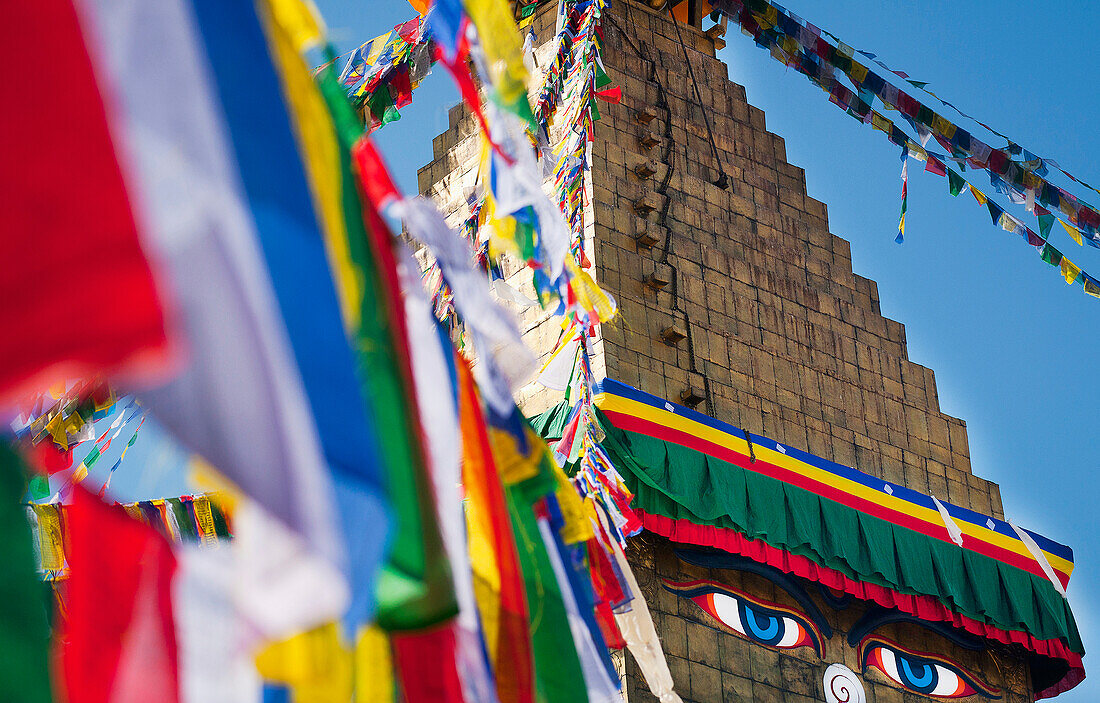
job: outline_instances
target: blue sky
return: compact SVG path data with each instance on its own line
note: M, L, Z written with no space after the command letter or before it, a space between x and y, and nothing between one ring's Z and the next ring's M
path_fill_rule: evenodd
M898 150L880 134L844 115L802 76L779 65L744 36L731 30L722 57L733 81L746 86L749 102L765 111L769 130L785 138L788 160L806 170L809 195L828 204L832 232L850 241L855 272L878 282L883 314L905 324L911 359L935 370L943 411L967 420L974 473L1000 483L1006 514L1017 523L1075 548L1077 568L1068 592L1087 648L1099 651L1097 599L1100 595L1100 537L1094 529L1100 467L1100 376L1095 369L1100 338L1100 301L1068 285L1021 240L992 226L988 214L968 195L950 198L945 179L924 172L911 160L906 244L894 245L900 199ZM1100 151L1100 133L1092 117L1100 107L1091 27L1100 22L1100 8L1091 3L980 2L929 0L920 3L837 0L788 0L790 10L902 70L1035 153L1052 158L1087 182L1100 183L1100 170L1092 160ZM450 79L441 69L425 80L401 119L382 130L376 138L405 192L416 191L416 168L431 161L431 139L447 127L447 109L458 100ZM187 457L147 424L115 480L121 498L148 497L186 490L178 477ZM336 44L344 51L413 16L405 0L316 0ZM1100 277L1100 250L1079 247L1056 226L1051 241L1085 270ZM1100 700L1099 672L1058 701ZM120 445L100 462L100 472L112 465ZM1086 670L1098 666L1086 656Z

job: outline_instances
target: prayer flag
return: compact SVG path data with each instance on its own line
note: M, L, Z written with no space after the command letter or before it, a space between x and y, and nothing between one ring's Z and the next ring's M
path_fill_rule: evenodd
M77 488L69 512L70 575L67 586L67 608L61 671L69 703L123 703L154 700L172 703L178 700L177 644L172 605L171 581L177 566L169 542L148 526L128 516L121 508L106 505L82 488Z
M1058 219L1059 222L1066 231L1074 240L1079 245L1083 245L1082 237L1078 229L1060 219ZM1048 229L1049 231L1049 224Z
M949 182L949 188L952 196L957 196L966 189L967 185L966 181L961 176L951 169L947 169L947 174Z
M0 241L0 296L9 302L0 315L0 406L59 378L121 373L131 381L155 379L168 359L169 341L162 305L163 289L158 285L137 225L138 194L122 169L115 136L121 124L104 103L100 74L85 41L72 0L11 4L6 14L0 52L4 83L27 109L5 109L0 120L0 153L5 154L0 172L5 204L5 222ZM74 290L96 290L96 302L58 324L58 314L72 309ZM57 66L64 66L68 87L59 91L53 76ZM48 61L26 61L27 56L50 56Z
M1041 236L1045 239L1049 238L1052 225L1056 218L1052 214L1046 213L1048 214L1041 214L1037 217Z
M24 468L17 454L6 444L0 442L0 562L4 565L0 573L0 700L30 703L48 703L52 700L49 667L50 626L48 614L50 587L42 582L36 573L31 530L23 502L26 483Z

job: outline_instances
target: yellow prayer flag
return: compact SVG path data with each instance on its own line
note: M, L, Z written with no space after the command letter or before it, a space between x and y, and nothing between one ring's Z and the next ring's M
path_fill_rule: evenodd
M494 74L492 82L498 93L503 105L513 105L521 99L526 100L527 71L523 61L523 43L507 3L503 0L466 0L467 14L478 30L478 35Z
M296 703L345 703L351 699L352 674L351 653L341 641L336 623L330 623L267 646L255 658L256 668L263 678L286 685L292 690L292 700Z
M65 558L61 525L56 505L48 504L34 504L32 508L37 518L41 565L42 569L50 571L61 570L65 565Z
M595 533L584 504L576 489L556 462L551 461L547 463L553 467L554 474L557 485L555 492L564 521L564 525L560 532L563 541L568 544L576 544L584 542L594 537Z
M68 443L66 434L64 420L60 411L47 422L45 427L54 442L62 446L63 451L68 449Z
M392 703L395 699L395 689L391 648L388 636L377 625L361 628L355 650L354 661L354 702L359 703Z
M764 16L768 23L768 28L776 26L778 19L778 11L776 7L769 5L766 11Z
M849 74L854 81L858 83L861 83L866 79L868 72L867 67L855 61L852 61L851 68Z
M586 310L594 310L598 315L600 322L607 322L615 315L615 304L607 294L602 290L591 276L585 271L570 257L566 257L565 265L571 275L571 283L579 305Z
M71 482L74 484L80 484L88 477L88 468L83 460L72 475Z
M1079 246L1083 246L1083 241L1080 232L1074 227L1057 217L1058 221Z
M365 63L372 66L384 50L387 44L387 40L391 33L385 33L376 37L368 42L371 48L369 53L365 58Z
M538 475L538 467L542 454L539 448L544 442L539 436L528 430L525 437L528 444L528 455L521 454L515 437L509 432L489 426L488 433L497 470L501 480L506 485L513 485Z
M951 139L954 135L957 129L956 125L950 122L940 115L938 114L934 114L932 122L932 130L947 139Z
M216 529L211 506L209 498L202 496L193 498L193 506L196 517L196 522L199 528L201 544L205 545L209 545L217 542Z
M1063 256L1061 263L1061 270L1062 274L1065 279L1067 284L1074 284L1079 275L1081 270L1075 265Z
M975 188L971 185L970 191L978 204L983 206L986 205L987 197L980 191Z

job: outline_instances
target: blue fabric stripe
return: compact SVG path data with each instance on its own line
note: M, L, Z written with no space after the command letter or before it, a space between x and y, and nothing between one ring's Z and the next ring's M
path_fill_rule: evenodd
M336 490L336 505L348 550L352 605L345 623L351 628L367 620L374 610L374 577L384 553L389 524L375 425L361 394L362 385L344 327L323 240L295 133L264 31L252 3L217 0L194 0L194 7L213 72L244 189L254 219L263 254Z

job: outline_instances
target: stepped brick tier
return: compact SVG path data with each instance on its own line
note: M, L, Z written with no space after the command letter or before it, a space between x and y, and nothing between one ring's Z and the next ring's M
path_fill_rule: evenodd
M1070 609L1035 557L1039 554L1062 585L1073 569L1070 549L1005 523L998 486L971 473L965 422L940 411L933 371L908 360L904 326L880 314L876 283L853 273L848 242L830 233L826 207L807 195L803 170L787 162L784 146L714 54L724 43L720 26L703 32L701 4L690 0L677 4L677 20L639 0L615 0L602 18L604 66L623 94L621 104L600 104L586 188L585 247L597 280L619 303L619 315L588 345L593 373L604 380L597 402L608 454L634 494L633 513L643 529L627 550L654 615L676 684L685 701L835 701L1000 700L1016 703L1056 694L1080 682L1082 649ZM420 189L437 200L455 226L468 216L467 195L476 182L480 146L475 121L462 106L451 110L449 128L434 141L435 159L419 171ZM560 393L533 383L522 391L523 408L550 438L570 419ZM536 307L520 311L525 343L545 360L562 332L557 319ZM547 66L554 48L556 2L543 2L533 16L539 66ZM534 298L529 271L518 261L504 261L509 284ZM627 656L627 700L654 700Z

